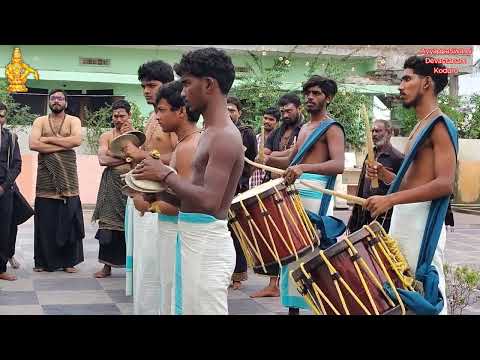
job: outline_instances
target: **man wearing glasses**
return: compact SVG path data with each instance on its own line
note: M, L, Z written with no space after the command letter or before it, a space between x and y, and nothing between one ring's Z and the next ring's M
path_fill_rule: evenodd
M68 105L66 93L60 89L55 89L49 92L49 107L52 113L35 119L29 141L30 149L38 152L34 225L34 256L35 264L34 271L38 272L47 271L55 271L59 269L69 273L78 272L74 266L84 261L83 249L84 227L82 209L80 200L75 148L81 145L81 120L77 117L67 115L65 111Z

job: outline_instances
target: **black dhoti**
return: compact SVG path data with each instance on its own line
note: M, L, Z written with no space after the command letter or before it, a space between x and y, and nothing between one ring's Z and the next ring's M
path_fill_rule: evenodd
M99 241L99 254L98 256L99 262L113 267L118 267L122 268L125 267L126 261L126 250L125 235L124 231L101 229L99 229L94 237Z
M34 231L34 255L35 267L44 269L50 271L72 267L84 261L83 246L83 239L85 235L82 209L79 196L72 196L62 200L38 197L35 200Z
M0 274L7 271L6 265L8 261L15 253L15 246L17 231L18 228L14 220L14 210L13 206L14 200L14 192L11 190L7 190L0 198Z

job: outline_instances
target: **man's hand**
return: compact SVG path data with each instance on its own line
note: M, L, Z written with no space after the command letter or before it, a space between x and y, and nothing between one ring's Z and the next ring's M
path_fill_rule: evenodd
M381 180L382 180L382 177L384 168L383 164L380 163L376 161L372 161L370 164L367 160L366 173L368 178L370 179L377 178Z
M296 165L288 167L285 172L283 176L285 178L285 182L289 185L294 183L296 179L298 179L303 173L302 167L301 164L300 165Z
M386 195L384 196L372 196L367 199L365 204L364 207L368 210L370 211L372 218L375 218L380 215L385 213L391 208L395 205L391 199L390 195Z
M136 159L140 154L140 149L130 142L128 142L122 149L123 153L127 156Z
M120 133L123 134L129 131L130 131L134 130L131 123L130 122L127 122L123 123L120 129Z
M136 166L132 173L136 179L141 180L151 180L153 181L162 182L171 171L172 173L172 169L164 165L162 161L156 159L150 158L146 158L140 163Z
M141 213L142 217L146 211L147 212L150 207L150 203L144 200L143 195L138 193L133 196L133 201L135 208Z
M2 186L0 186L0 195L1 197L4 193L5 192Z
M259 155L257 155L257 156L254 160L255 162L260 164L264 164L266 165L268 161L268 159L271 157L268 155L264 154L263 159L263 161L261 160Z

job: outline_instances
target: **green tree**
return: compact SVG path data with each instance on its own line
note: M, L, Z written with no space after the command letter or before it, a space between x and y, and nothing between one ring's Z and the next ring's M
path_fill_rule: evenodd
M34 119L40 115L32 113L29 106L20 104L15 101L11 95L7 90L7 84L3 79L0 83L0 101L6 105L7 109L7 120L9 128L15 129L19 126L32 126Z
M277 57L273 60L273 65L269 67L265 64L264 57L253 52L249 52L250 61L246 62L247 72L239 81L240 83L232 90L231 94L237 97L242 101L243 107L243 121L251 125L258 130L260 127L263 111L267 108L275 105L281 95L283 95L288 89L283 88L283 84L286 75L289 71L294 61L293 56L293 49L289 54Z

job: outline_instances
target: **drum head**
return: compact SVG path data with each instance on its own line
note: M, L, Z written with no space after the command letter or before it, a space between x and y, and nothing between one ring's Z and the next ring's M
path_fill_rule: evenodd
M256 197L256 195L261 195L268 196L274 191L273 188L276 187L280 190L286 187L283 185L284 179L282 178L276 178L278 179L271 180L256 187L239 194L232 200L232 206L240 202L240 201L244 201L248 199Z
M145 141L146 137L142 132L138 131L131 131L117 137L113 139L110 145L110 150L114 155L123 157L124 155L123 150L122 152L123 147L129 143L133 143L136 147L140 147Z

